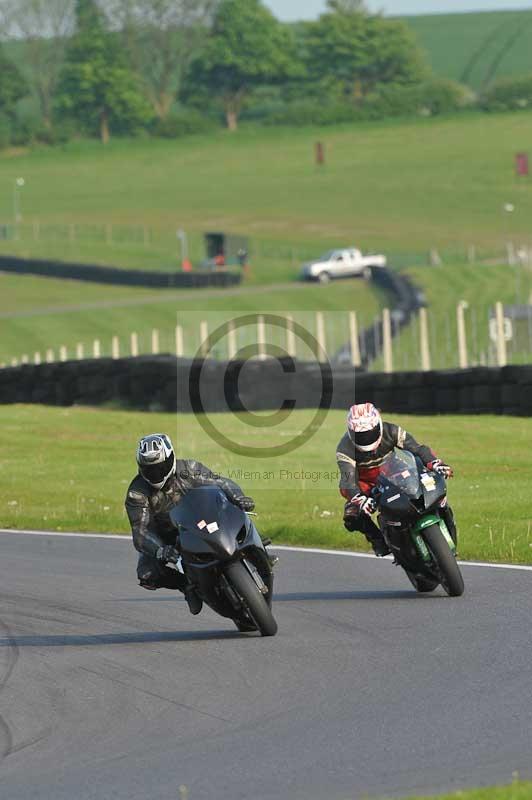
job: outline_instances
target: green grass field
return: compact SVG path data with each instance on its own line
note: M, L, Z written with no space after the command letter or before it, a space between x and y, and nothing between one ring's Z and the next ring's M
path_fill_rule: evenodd
M113 532L126 532L128 528L122 505L127 486L135 472L134 451L137 438L154 430L167 430L182 457L197 457L215 470L234 477L257 500L260 530L278 543L365 549L361 536L347 534L342 527L342 501L337 488L335 448L344 430L345 414L341 411L329 412L323 424L302 448L288 455L271 459L238 457L222 449L208 437L193 416L134 413L84 408L58 409L34 406L0 407L0 419L4 440L18 443L0 456L2 496L0 503L0 525L4 527ZM529 488L532 477L532 420L485 417L397 417L397 420L453 464L457 476L450 485L449 496L456 513L460 534L460 555L467 559L497 560L532 563L532 520L529 501ZM287 441L311 420L312 411L296 412L276 428L253 428L231 415L211 415L211 420L233 438L262 447ZM505 438L505 448L500 447L502 426Z
M496 79L516 75L530 73L532 69L530 54L532 47L532 10L458 14L445 14L405 17L404 21L413 29L426 52L430 63L436 74L466 83L478 90L491 77Z
M0 241L0 252L34 255L62 255L85 261L101 260L128 266L167 267L176 263L176 228L186 228L199 251L201 231L221 230L249 235L252 240L252 282L275 282L296 276L300 259L336 246L358 243L364 248L398 254L427 252L431 247L464 251L469 244L501 250L507 238L530 240L529 220L532 213L532 189L529 183L516 184L513 168L514 153L527 148L532 134L532 113L501 115L466 114L456 118L358 124L326 129L243 129L233 136L225 132L173 142L157 140L114 141L105 149L97 142L78 142L59 149L41 148L14 156L3 154L0 161L5 187L12 186L19 175L26 178L21 200L25 224L39 220L41 225L146 225L153 230L153 242L149 247L115 244L106 249L100 238L96 243L61 244L33 241L30 234L22 242ZM318 170L313 162L315 140L323 139L327 153L327 167ZM12 216L12 191L0 194L0 221L9 222ZM510 201L516 206L513 214L504 213L502 206Z

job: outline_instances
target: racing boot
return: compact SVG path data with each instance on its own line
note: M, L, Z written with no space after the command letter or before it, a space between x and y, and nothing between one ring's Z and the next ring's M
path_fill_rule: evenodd
M197 593L195 587L191 584L189 584L184 591L185 598L188 604L189 610L192 615L198 615L201 611L203 606L203 602L201 598Z
M269 563L271 569L273 570L274 566L279 562L279 557L276 555L269 552L267 548L272 544L271 539L267 538L261 538L263 546L264 545Z
M390 554L391 552L384 538L380 532L378 534L374 533L365 533L367 541L371 544L375 554L378 557L383 557Z

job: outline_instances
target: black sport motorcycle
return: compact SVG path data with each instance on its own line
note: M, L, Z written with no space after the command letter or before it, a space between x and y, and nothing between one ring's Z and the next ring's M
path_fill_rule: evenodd
M179 545L183 570L204 602L220 615L232 619L241 632L259 631L262 636L273 636L277 631L277 624L272 614L271 607L273 587L273 572L264 544L250 516L230 502L222 490L214 485L194 488L171 510L170 517L179 532Z
M439 512L446 502L446 480L440 475L428 470L419 458L407 451L396 449L386 457L372 494L377 504L379 526L396 562L404 569L410 581L419 593L431 592L440 584L449 596L461 596L464 591L464 583L456 558L456 544Z

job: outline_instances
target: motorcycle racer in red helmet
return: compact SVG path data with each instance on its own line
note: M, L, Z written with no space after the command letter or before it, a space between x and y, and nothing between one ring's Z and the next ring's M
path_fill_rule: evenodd
M348 412L347 423L347 431L338 444L336 455L340 476L340 492L347 501L344 510L344 525L349 532L358 531L364 533L377 556L386 556L390 551L379 528L373 521L371 517L376 510L376 504L370 493L376 483L384 458L396 447L407 450L419 457L428 468L448 478L452 477L453 469L436 456L428 446L418 443L412 435L398 425L382 420L381 414L373 404L367 402L352 406ZM457 536L452 509L447 505L440 511L455 542Z

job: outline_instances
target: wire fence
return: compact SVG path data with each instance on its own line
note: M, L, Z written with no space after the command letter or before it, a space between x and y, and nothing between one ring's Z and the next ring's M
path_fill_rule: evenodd
M113 358L168 354L184 358L209 358L222 361L238 358L294 357L302 361L327 361L349 364L372 371L420 371L532 363L532 305L505 305L498 303L491 307L476 307L460 302L454 310L440 312L422 308L405 327L397 315L385 309L382 315L372 318L353 312L283 312L236 315L232 312L180 312L174 328L119 332L105 340L101 338L70 342L43 348L39 352L17 354L0 364L0 368L80 359L109 357Z
M83 260L99 261L120 266L145 267L151 263L153 268L173 270L181 266L184 259L190 259L196 267L206 263L207 256L204 232L139 225L68 223L49 224L35 220L29 223L0 222L0 253L16 255L27 254L61 258L63 254ZM425 250L405 251L384 249L390 266L399 269L415 266L437 266L443 263L483 263L532 264L532 236L516 241L509 241L496 246L474 243L442 247L434 246ZM342 246L341 242L331 240L283 241L254 236L250 238L248 252L250 260L260 263L280 263L294 270L307 261L317 258L324 251ZM347 246L354 242L342 242Z

